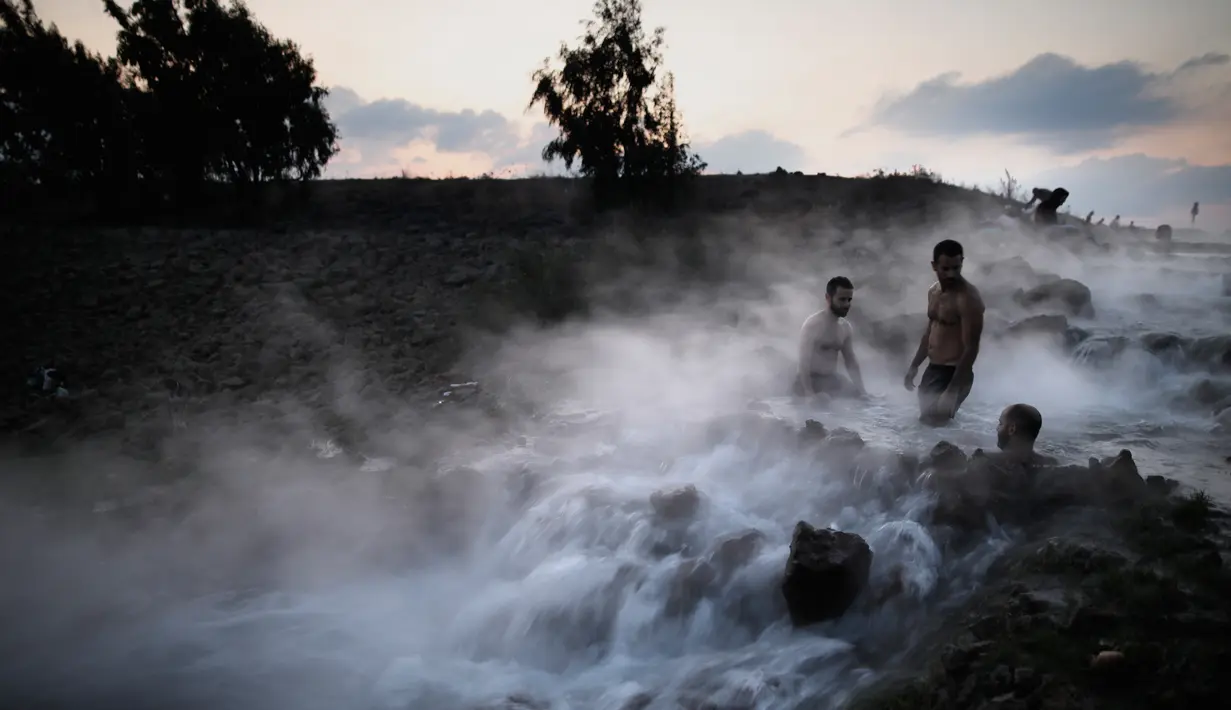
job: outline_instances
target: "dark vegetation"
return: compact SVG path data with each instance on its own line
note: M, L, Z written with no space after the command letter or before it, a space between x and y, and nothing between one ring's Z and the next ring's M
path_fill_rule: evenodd
M112 0L101 0L118 27L116 57L100 56L41 21L31 0L0 0L0 212L25 216L66 209L83 218L114 217L140 222L164 214L212 208L209 203L262 193L269 183L305 182L317 178L337 151L338 132L322 102L328 91L318 85L315 67L293 42L273 37L239 0L136 0L127 11ZM642 28L640 0L600 0L576 47L561 46L556 67L547 62L535 74L531 106L538 106L560 134L543 149L544 160L561 159L592 184L596 207L621 206L651 198L657 206L676 195L684 179L699 174L706 166L689 148L674 100L673 79L662 67L663 31Z
M337 133L321 103L327 92L316 85L316 69L292 42L273 38L241 3L224 4L218 0L138 0L126 11L110 0L104 5L119 27L117 57L102 57L67 39L37 16L32 0L0 0L0 175L5 212L71 204L75 212L139 215L198 204L209 184L223 184L238 192L258 182L314 179L337 150Z

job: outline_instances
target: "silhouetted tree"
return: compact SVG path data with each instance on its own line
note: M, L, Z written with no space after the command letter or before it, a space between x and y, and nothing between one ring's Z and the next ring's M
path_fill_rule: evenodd
M673 77L661 71L664 30L659 27L647 36L642 24L640 0L598 0L594 7L595 18L587 22L578 47L561 46L557 56L559 66L553 69L549 58L533 76L536 85L529 107L540 106L549 122L558 128L560 135L543 148L543 160L561 159L570 170L577 163L581 174L593 179L596 192L603 199L643 195L673 184L678 178L696 175L706 168L685 139L674 97Z
M127 92L121 84L119 64L88 51L80 42L70 44L54 26L43 25L30 0L0 0L0 165L6 197L12 198L24 187L37 186L45 192L65 193L71 190L84 190L110 197L131 184L134 140Z
M248 183L270 180L316 178L337 150L337 132L322 102L328 91L316 85L316 72L311 60L302 56L294 43L273 38L240 1L225 5L219 0L137 0L127 12L111 0L103 0L107 11L119 24L118 63L130 71L129 83L141 90L136 111L151 176L170 180L179 191L193 190L209 179Z

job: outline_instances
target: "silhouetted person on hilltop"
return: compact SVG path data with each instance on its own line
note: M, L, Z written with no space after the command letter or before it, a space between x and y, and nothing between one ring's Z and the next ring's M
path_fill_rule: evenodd
M928 323L904 380L906 390L914 390L919 367L926 358L929 363L918 384L918 393L921 421L930 424L940 424L952 419L970 392L973 384L973 366L979 353L985 307L978 289L961 275L965 251L958 241L947 239L935 244L931 267L939 280L929 289L927 296Z
M1105 221L1105 216L1104 218L1100 218L1096 224L1096 226L1101 226L1103 225Z
M1045 194L1035 209L1034 220L1036 224L1048 226L1059 224L1058 210L1067 200L1069 192L1061 187L1049 191L1036 188L1036 192Z
M1120 215L1115 215L1115 216L1109 226L1113 229L1119 229L1120 225Z
M809 397L819 393L835 396L861 396L866 393L853 346L853 329L846 317L853 303L853 283L846 276L837 276L830 279L826 285L825 308L809 317L802 326L799 356L799 367L795 390L797 395ZM849 379L838 372L838 357L841 353Z
M1194 201L1191 211L1191 224L1195 226L1195 221L1199 213L1199 203Z
M1092 221L1093 217L1095 213L1094 211L1090 211L1087 215L1085 219L1085 224L1090 224Z

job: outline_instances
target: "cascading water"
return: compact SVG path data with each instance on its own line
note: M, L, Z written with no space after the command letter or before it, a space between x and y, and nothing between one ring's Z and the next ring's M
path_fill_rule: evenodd
M477 443L440 474L445 495L401 514L421 522L411 561L347 566L375 546L402 547L396 528L334 528L328 523L356 517L345 499L346 481L393 481L416 474L394 460L377 457L347 468L337 448L324 441L290 464L305 478L320 468L322 512L312 518L313 496L259 509L283 537L254 564L261 570L312 569L310 578L271 574L257 583L216 587L211 594L179 592L168 582L215 559L191 534L174 538L158 557L139 546L121 562L113 550L48 542L37 550L6 544L7 570L24 570L4 593L4 695L31 702L95 707L509 709L836 708L929 636L949 605L958 604L977 587L985 569L1012 541L1012 532L995 531L975 550L957 557L920 524L931 501L920 493L891 498L855 489L841 472L780 450L755 436L703 436L714 415L686 417L648 404L639 412L549 412L516 432ZM796 427L808 416L854 430L870 444L904 451L924 451L943 438L965 448L994 446L995 417L1008 401L1031 401L1045 413L1042 450L1073 460L1131 447L1143 473L1163 472L1231 498L1215 485L1222 474L1202 415L1173 411L1170 392L1195 377L1129 344L1143 328L1163 330L1096 291L1103 330L1077 348L1077 368L1045 352L989 348L981 358L976 389L954 426L938 431L917 426L913 401L897 382L871 403L836 403L824 410L802 410L782 399L761 406ZM791 629L779 588L791 531L799 519L861 534L873 549L872 591L897 578L905 592L884 605L859 604L839 620L803 630ZM655 505L655 493L691 491L679 510ZM288 550L324 547L332 551L297 563L279 557ZM863 471L874 493L881 470Z

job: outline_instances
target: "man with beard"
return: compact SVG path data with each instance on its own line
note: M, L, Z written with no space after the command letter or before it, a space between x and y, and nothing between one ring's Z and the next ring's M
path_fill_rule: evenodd
M846 318L852 304L854 286L848 277L836 276L827 282L825 300L826 308L805 320L801 334L798 371L795 388L795 394L808 397L823 393L833 396L864 396L866 392L853 346L853 330ZM849 379L838 372L838 354L843 358Z
M978 290L961 276L965 250L958 241L946 239L936 244L933 251L932 269L939 280L928 291L928 323L905 377L905 386L908 391L915 389L915 378L924 359L930 361L918 384L921 422L936 425L952 419L970 392L973 382L973 367L979 352L985 308Z
M1007 406L1001 413L997 428L997 447L1009 458L1024 464L1056 464L1056 459L1034 453L1034 446L1042 427L1042 416L1038 409L1028 404L1018 403Z

